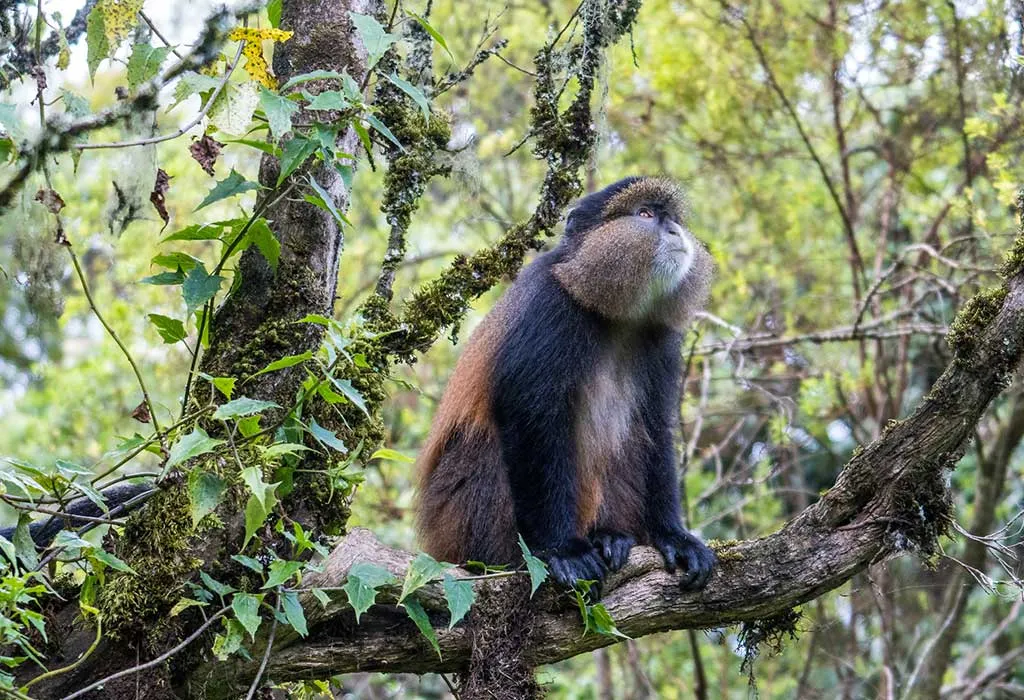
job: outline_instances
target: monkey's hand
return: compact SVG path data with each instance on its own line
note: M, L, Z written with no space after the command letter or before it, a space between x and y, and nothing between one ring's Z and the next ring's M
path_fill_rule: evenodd
M635 544L635 539L628 534L614 530L598 528L591 532L589 539L600 555L611 572L617 571L623 567L628 559L631 549Z
M653 544L661 552L666 564L666 569L673 574L677 566L685 571L680 585L683 590L692 591L703 589L707 584L713 572L717 559L713 551L697 538L680 527L667 533L655 534L652 538Z
M589 541L579 538L573 538L562 546L544 551L539 555L546 560L551 574L558 583L568 588L573 588L576 580L586 580L595 581L598 590L607 572L607 568L599 553Z

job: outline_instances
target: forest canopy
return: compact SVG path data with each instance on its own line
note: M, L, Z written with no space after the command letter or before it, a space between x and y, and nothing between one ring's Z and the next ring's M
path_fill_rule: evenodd
M1024 336L1024 2L971 0L880 2L597 0L324 0L181 4L127 0L0 0L0 519L0 698L458 697L651 698L832 698L1024 698L1023 391L1018 371ZM524 543L524 566L505 568L437 561L420 551L413 524L414 464L464 342L526 262L554 245L577 198L631 174L673 177L684 185L687 227L708 247L717 268L709 301L684 336L677 450L683 519L716 550L720 566L705 592L683 593L651 547L639 547L597 595L558 588Z

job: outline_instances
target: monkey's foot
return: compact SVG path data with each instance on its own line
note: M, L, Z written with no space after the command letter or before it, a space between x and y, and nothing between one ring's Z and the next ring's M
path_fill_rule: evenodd
M614 530L597 528L590 535L590 541L600 555L610 571L617 571L623 567L628 559L631 549L636 543L633 537L625 533Z
M598 589L608 570L599 553L589 541L578 538L574 538L565 544L557 548L549 550L541 555L547 562L551 574L558 583L568 588L572 588L577 580L586 580L595 581Z
M707 584L713 572L717 559L713 551L697 538L683 529L653 536L652 540L655 547L661 552L666 564L666 569L673 574L678 565L684 572L680 585L683 590L693 591L703 589Z

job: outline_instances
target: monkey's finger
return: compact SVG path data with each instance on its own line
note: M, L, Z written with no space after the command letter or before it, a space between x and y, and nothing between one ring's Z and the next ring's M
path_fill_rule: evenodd
M610 568L617 571L623 567L627 562L632 548L635 542L632 538L621 538L615 541L614 554L610 562Z
M670 574L674 574L676 570L678 553L676 549L673 545L665 543L659 548L665 562L665 568Z

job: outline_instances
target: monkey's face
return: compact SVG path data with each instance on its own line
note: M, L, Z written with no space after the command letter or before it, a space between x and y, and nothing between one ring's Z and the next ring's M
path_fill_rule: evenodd
M680 208L676 199L636 197L625 211L621 206L605 212L608 220L588 231L575 233L576 250L568 252L563 262L553 266L553 272L562 285L580 304L614 320L661 322L680 329L688 318L705 300L711 275L712 261L704 246L690 233L681 220Z

